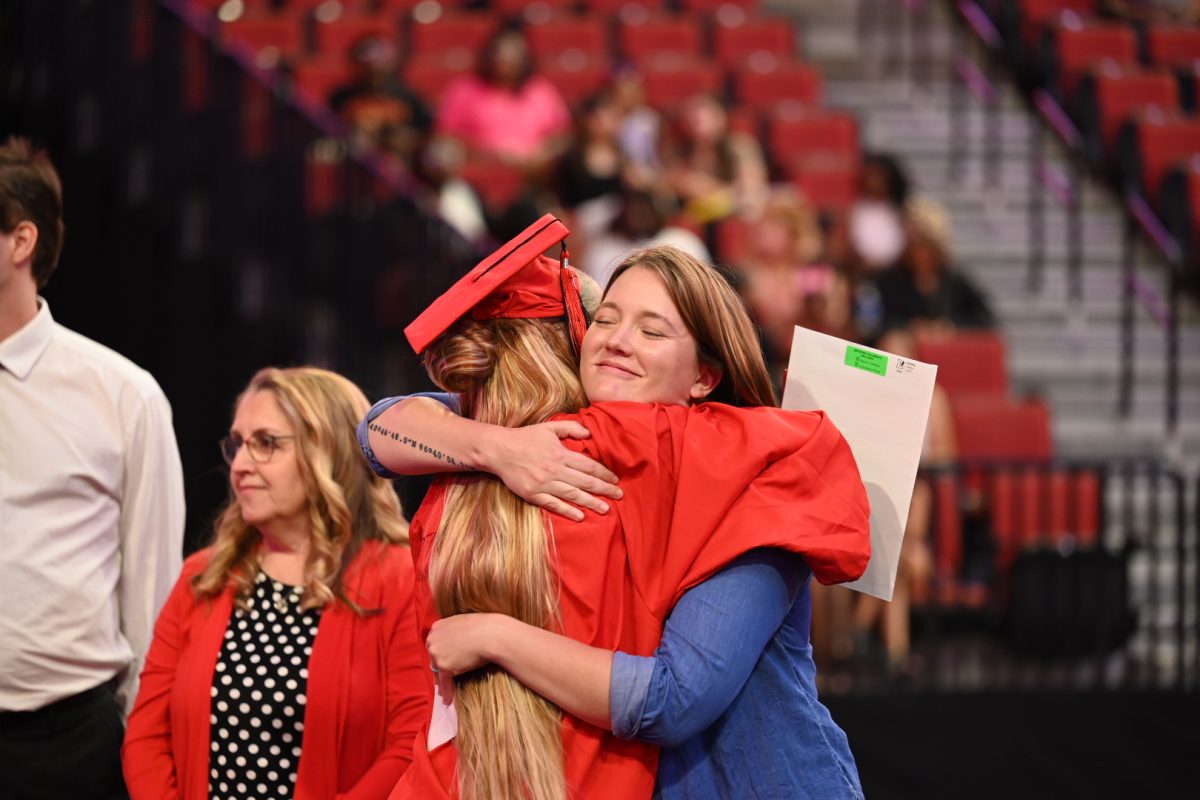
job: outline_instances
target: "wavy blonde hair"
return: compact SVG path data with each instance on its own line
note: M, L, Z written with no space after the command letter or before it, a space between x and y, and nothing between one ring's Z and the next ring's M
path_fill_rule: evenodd
M342 583L346 567L367 541L408 544L408 526L392 484L374 474L363 458L355 434L355 427L371 406L359 387L341 375L314 367L266 368L259 371L239 396L235 408L250 394L270 391L293 426L299 468L307 490L311 543L301 601L304 608L320 607L338 598L359 613L366 613L346 597ZM213 552L205 569L193 578L192 586L199 596L214 597L232 583L237 604L245 607L259 570L255 551L262 535L242 518L240 506L232 492L215 525Z
M479 612L502 613L539 627L551 628L557 623L559 590L554 567L550 523L543 511L521 500L492 475L476 474L456 480L447 495L443 516L431 557L430 583L440 616ZM577 411L586 401L564 323L540 320L493 320L463 323L434 343L425 358L426 369L437 385L462 397L462 413L477 420L512 427L542 422L555 413ZM488 668L457 677L455 701L458 715L459 796L465 800L560 800L567 797L561 738L561 710L500 669Z

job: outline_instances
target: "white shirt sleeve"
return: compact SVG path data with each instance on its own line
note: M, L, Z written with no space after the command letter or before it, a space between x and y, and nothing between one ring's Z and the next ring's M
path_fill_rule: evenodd
M119 528L121 555L121 574L118 595L121 631L134 654L129 667L120 677L117 698L127 716L136 698L139 677L152 636L155 620L181 570L185 506L182 467L171 419L171 408L156 385L155 391L141 398L126 421L128 439L125 451L125 469Z

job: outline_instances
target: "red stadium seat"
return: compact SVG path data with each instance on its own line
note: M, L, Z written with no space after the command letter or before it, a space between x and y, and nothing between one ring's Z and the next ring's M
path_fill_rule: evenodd
M464 164L461 174L462 178L473 187L490 210L500 211L507 207L518 195L525 185L525 177L519 169L495 160L471 160Z
M649 105L661 109L668 109L702 92L717 95L722 93L725 75L722 69L714 63L703 61L680 60L674 61L658 62L645 68L643 74L643 83Z
M571 10L576 6L575 0L492 0L490 5L492 10L506 16L523 16L530 21L540 20L559 12Z
M794 56L795 29L788 21L780 19L756 19L737 25L715 24L713 30L713 49L715 57L728 68L740 66L750 58L762 54L772 56L781 61L791 60Z
M698 23L692 19L673 17L653 17L641 23L622 25L618 32L618 40L624 56L635 63L644 63L670 55L685 57L699 57L702 52L702 32Z
M1052 32L1058 87L1063 98L1072 98L1082 75L1101 63L1112 61L1119 65L1131 64L1137 61L1137 41L1133 30L1125 25L1115 24L1093 24L1080 27L1061 27Z
M1002 399L1008 396L1009 388L1004 341L996 333L983 331L963 331L948 339L920 338L916 343L916 359L938 365L937 381L952 398L980 395L988 395Z
M1125 154L1131 163L1126 167L1136 169L1136 174L1126 175L1128 179L1139 185L1147 201L1154 202L1158 199L1163 180L1167 172L1179 162L1200 151L1200 119L1164 114L1156 110L1139 112L1132 127L1130 145L1134 152Z
M1145 33L1148 61L1153 64L1167 65L1179 62L1189 62L1200 59L1200 27L1184 27L1161 25L1151 25Z
M1005 397L973 396L954 398L952 405L959 456L963 461L980 460L1048 460L1053 451L1048 411L1042 403L1035 401L1016 403Z
M770 119L768 126L768 142L771 153L782 162L813 156L820 160L830 155L857 158L859 149L857 120L850 114L815 110L800 114L779 114Z
M292 58L304 52L305 48L305 40L303 19L299 16L282 14L269 16L246 16L232 22L225 23L220 27L223 40L244 47L261 56L270 51L284 59Z
M747 13L756 11L759 4L758 0L680 0L681 9L686 12L697 13L715 12L725 7L735 7Z
M314 39L316 51L320 53L344 55L359 41L368 37L375 37L397 43L399 39L399 30L398 21L394 16L379 14L343 15L334 21L328 22L314 21Z
M436 108L445 89L451 82L474 69L473 59L457 51L449 58L443 58L436 55L415 56L403 67L402 74L403 81L432 108Z
M423 22L415 18L410 25L410 48L413 55L447 54L451 51L462 51L475 56L497 28L498 20L492 15L460 12L455 13L444 13L431 22Z
M334 90L352 81L357 73L356 65L343 56L331 56L314 58L292 64L292 72L295 89L318 103L327 103Z
M667 0L583 0L583 6L590 13L596 15L617 15L627 16L634 11L636 16L644 17L650 13L664 10L668 4Z
M1117 70L1101 69L1093 78L1098 130L1101 141L1106 152L1112 152L1123 124L1133 113L1153 106L1168 112L1175 112L1178 108L1178 85L1171 75L1164 73L1143 72L1135 70Z
M526 25L525 31L534 57L539 60L576 53L591 59L610 59L611 49L608 28L587 17L573 16L553 18L543 23Z
M822 92L822 84L820 72L814 68L800 63L782 62L765 71L759 71L751 64L734 73L735 88L734 93L738 101L746 106L767 110L777 109L782 106L820 106Z
M608 85L611 75L611 64L605 59L589 59L585 57L576 58L569 54L542 61L539 66L540 73L559 89L565 100L572 105L577 105Z
M1029 51L1035 51L1043 26L1065 11L1088 13L1093 11L1096 5L1095 0L1020 0L1011 6L1016 16L1017 31L1022 45Z
M799 191L818 209L842 211L850 207L857 198L859 179L859 166L856 159L839 159L822 161L812 161L795 163L789 170L789 175L792 185Z

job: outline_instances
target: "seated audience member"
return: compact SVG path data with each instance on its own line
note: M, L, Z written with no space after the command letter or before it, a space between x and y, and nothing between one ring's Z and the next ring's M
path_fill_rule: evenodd
M470 242L477 242L484 238L488 232L485 211L477 192L460 176L465 154L463 144L453 138L439 136L431 138L417 153L413 165L414 174L427 187L428 193L425 199L431 210Z
M239 398L229 434L220 444L230 468L231 499L217 520L214 544L189 558L159 617L123 748L124 773L133 800L250 798L386 798L410 762L414 734L428 715L432 686L413 608L414 569L407 545L407 526L391 483L374 475L359 450L354 426L370 406L358 388L340 375L313 368L260 370Z
M855 595L854 636L856 654L860 656L872 653L871 636L877 625L883 646L889 673L900 676L908 671L911 647L910 626L910 608L914 599L923 596L933 575L933 556L929 540L934 504L933 488L927 478L919 476L915 485L901 550L893 596L889 603L865 594ZM940 385L935 385L920 463L922 468L950 465L957 461L957 448L949 396ZM916 358L916 347L912 336L902 330L894 330L882 337L877 346L884 351L908 358Z
M671 200L660 194L647 191L626 189L621 196L619 209L609 228L590 241L580 263L583 270L603 287L614 269L633 250L652 245L673 245L703 263L711 263L711 256L703 241L691 230L667 223Z
M419 98L397 79L397 54L393 44L377 37L365 37L353 46L350 55L359 72L351 83L335 91L330 100L331 107L351 125L355 142L361 146L380 147L395 155L404 164L410 164L412 156L429 131L432 119L428 110Z
M824 251L823 237L815 210L791 189L778 189L771 193L762 216L747 227L743 245L734 259L741 279L739 288L763 334L768 364L774 376L779 374L786 363L795 325L800 324L811 295L824 293L832 274L831 267L818 263Z
M768 192L768 179L765 159L758 143L747 134L730 130L727 111L716 97L700 93L685 103L671 134L665 137L661 154L667 185L681 200L686 214L695 222L703 224L736 214L753 218L760 213Z
M658 174L662 167L658 152L661 138L661 115L647 104L643 78L637 70L628 67L619 71L614 77L611 89L612 95L621 116L621 122L617 137L623 153L631 164L651 175Z
M913 198L905 208L907 243L898 264L878 274L875 280L882 306L884 331L906 327L917 336L946 336L957 329L985 329L995 326L995 317L983 293L963 274L951 265L949 253L950 225L945 209L927 199Z
M864 155L859 176L859 196L849 212L847 223L850 252L843 255L838 261L864 274L872 274L895 263L905 247L904 209L910 195L910 180L896 157L883 153L869 153Z
M459 78L447 88L438 111L435 129L440 134L456 137L465 143L471 156L493 157L519 167L532 176L539 176L565 149L572 124L569 109L556 87L535 71L527 40L519 28L506 27L499 30L484 47L476 73Z

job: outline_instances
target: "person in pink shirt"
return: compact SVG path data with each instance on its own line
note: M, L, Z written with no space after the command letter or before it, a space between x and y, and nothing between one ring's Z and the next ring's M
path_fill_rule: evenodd
M571 127L570 112L558 89L545 78L536 74L526 38L519 28L505 27L498 31L484 47L476 73L459 78L446 89L437 116L435 132L462 140L475 156L495 157L533 173L546 166L564 150Z

